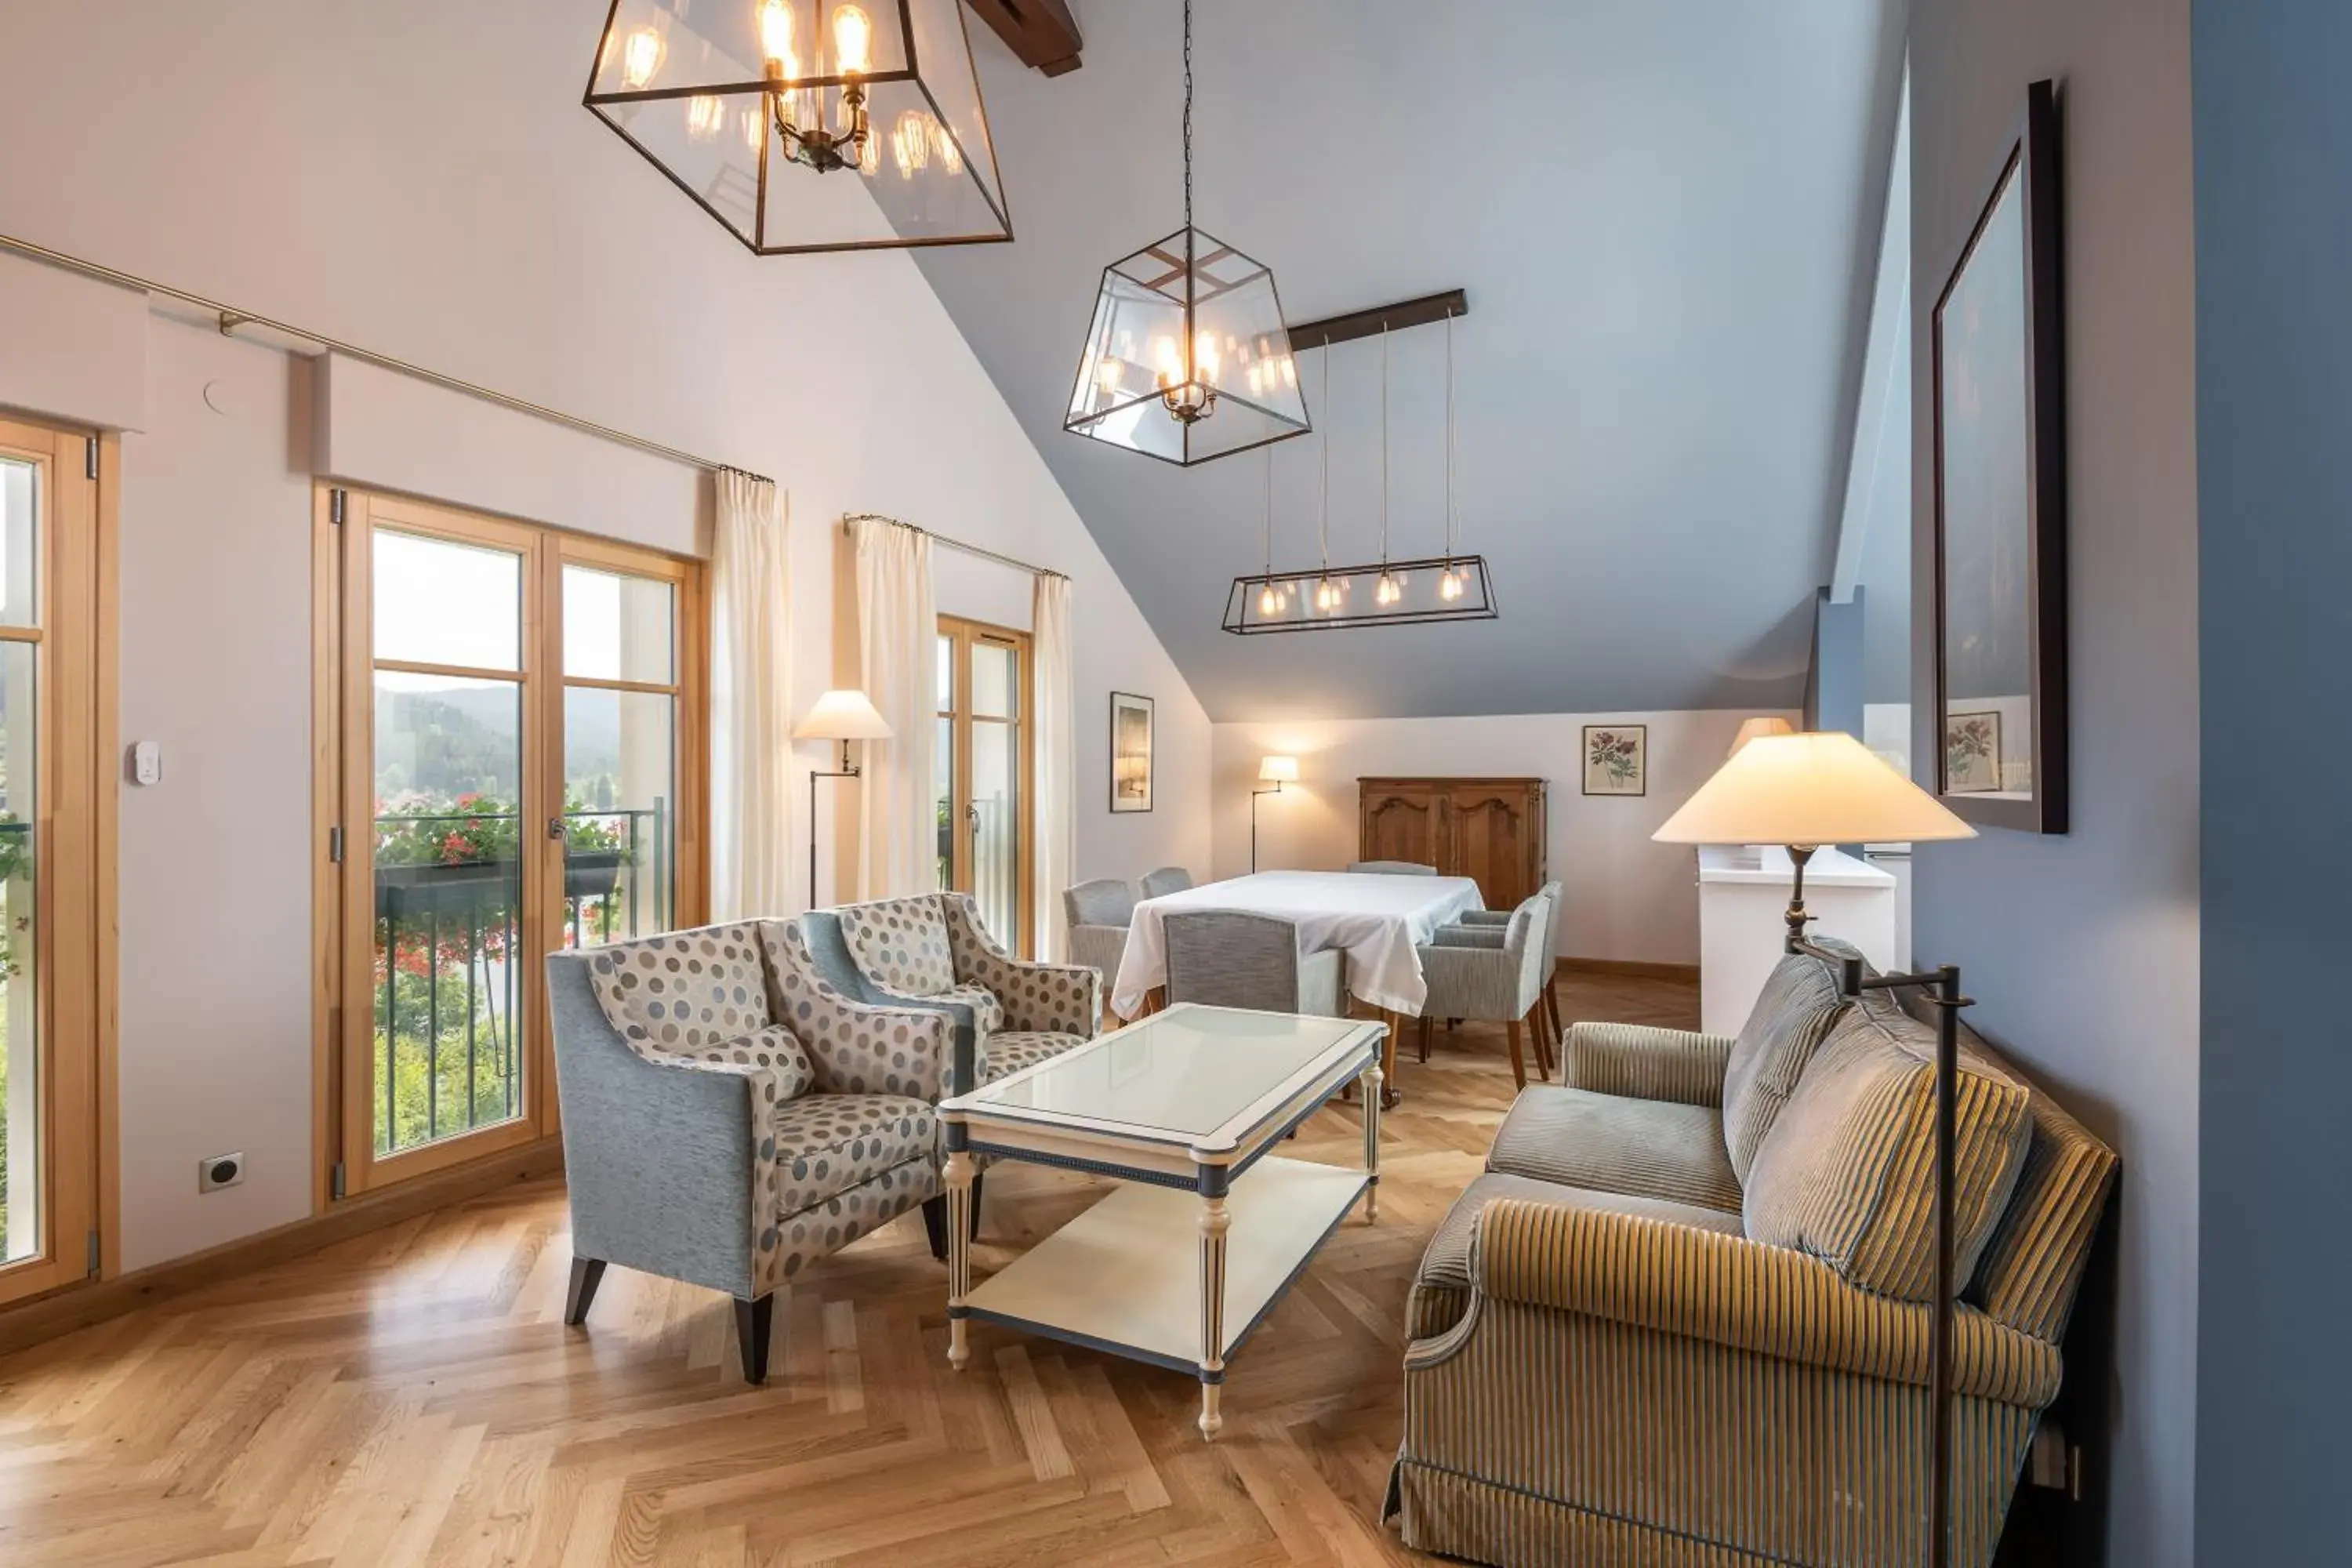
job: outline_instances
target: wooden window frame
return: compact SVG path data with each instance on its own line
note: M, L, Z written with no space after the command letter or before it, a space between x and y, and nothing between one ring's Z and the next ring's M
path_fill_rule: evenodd
M938 635L953 644L951 706L934 716L951 721L953 790L950 804L951 820L960 825L966 820L971 804L973 726L982 723L1010 723L1017 729L1018 788L1016 870L1017 932L994 934L1020 957L1033 956L1035 908L1036 809L1034 637L1030 632L941 613L936 616ZM1014 714L1011 721L980 717L971 712L971 648L982 643L995 643L1013 648L1016 663ZM968 835L959 826L953 836L950 888L977 886Z
M564 692L572 686L661 692L675 700L675 926L690 927L708 918L707 573L696 559L393 494L321 483L315 493L313 540L314 642L314 1141L319 1151L312 1208L485 1160L552 1138L561 1131L543 971L536 961L525 963L531 1001L523 1022L521 1111L512 1121L379 1157L373 1147L374 1085L353 1075L373 1058L373 1006L346 1004L345 977L373 973L374 893L367 852L373 816L373 770L351 763L346 714L373 711L374 672L381 667L516 681L523 706L521 825L538 821L551 781L560 810ZM372 550L362 547L378 529L504 551L520 556L521 616L519 668L502 671L375 659L372 636ZM569 564L666 581L674 585L673 684L603 680L564 675L562 619L562 572ZM538 831L517 834L526 898L517 939L524 954L543 954L560 943L564 859ZM331 852L338 827L347 848L339 864Z
M0 1306L112 1273L118 1266L120 1210L116 1087L115 926L116 796L114 779L120 454L117 437L14 418L0 420L0 450L33 462L39 475L41 606L37 627L0 628L0 640L32 644L40 649L35 855L38 943L35 963L37 1094L41 1101L41 1251L0 1269Z

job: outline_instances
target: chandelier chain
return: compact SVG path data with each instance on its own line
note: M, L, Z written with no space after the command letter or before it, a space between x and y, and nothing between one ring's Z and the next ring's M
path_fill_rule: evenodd
M1445 549L1449 561L1454 552L1457 531L1457 517L1455 488L1454 342L1454 318L1450 309L1446 316L1445 456Z
M1265 446L1265 459L1264 468L1264 521L1266 573L1271 576L1272 500L1273 491L1272 483L1273 443Z
M1185 0L1183 11L1183 43L1182 49L1184 89L1182 121L1182 146L1185 225L1189 252L1190 232L1193 226L1192 137L1193 112L1192 0Z
M1321 476L1318 488L1318 545L1322 565L1328 573L1328 509L1330 433L1327 428L1318 437L1321 460ZM1321 403L1328 419L1331 405L1329 400L1329 370L1331 348L1327 344L1321 350Z
M1381 422L1380 558L1384 568L1389 557L1390 466L1390 408L1389 332L1388 324L1384 319L1381 324Z

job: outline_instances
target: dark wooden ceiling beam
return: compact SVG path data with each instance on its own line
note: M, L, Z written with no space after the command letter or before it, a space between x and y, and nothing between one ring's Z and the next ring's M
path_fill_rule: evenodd
M1395 331L1444 321L1450 316L1467 316L1466 291L1459 289L1287 327L1292 350L1297 353L1374 336L1385 330Z
M971 9L990 26L1022 61L1050 78L1079 68L1082 38L1066 0L966 0Z

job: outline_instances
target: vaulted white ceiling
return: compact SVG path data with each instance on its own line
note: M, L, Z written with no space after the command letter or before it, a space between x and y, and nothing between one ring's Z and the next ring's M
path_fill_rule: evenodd
M926 275L1213 717L1373 716L1792 705L1802 688L1813 593L1830 575L1892 139L1903 40L1900 0L1198 0L1195 196L1200 226L1271 265L1294 322L1464 286L1471 313L1457 328L1460 469L1467 545L1491 558L1503 615L1490 623L1239 638L1218 629L1228 584L1263 563L1265 458L1249 453L1185 471L1063 432L1061 422L1101 267L1181 226L1180 6L1175 0L1077 0L1084 68L1052 79L1022 68L985 27L971 26L1013 211L1015 243L920 253ZM1314 562L1318 479L1328 442L1331 560L1374 559L1381 507L1378 342L1333 350L1327 402L1316 354L1301 360L1318 433L1273 448L1276 566ZM1443 531L1442 328L1422 328L1391 341L1390 551L1400 558L1433 552Z

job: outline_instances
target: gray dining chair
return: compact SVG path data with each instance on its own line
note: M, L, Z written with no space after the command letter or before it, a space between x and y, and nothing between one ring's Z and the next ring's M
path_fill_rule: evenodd
M1189 872L1182 868L1171 866L1155 869L1147 873L1140 881L1144 899L1157 898L1190 889L1195 885Z
M1239 911L1202 910L1169 913L1162 921L1167 999L1171 1006L1182 1002L1313 1016L1345 1017L1344 955L1338 948L1300 954L1297 925L1276 917Z
M1547 951L1543 972L1543 989L1548 1016L1541 1037L1547 1049L1565 1037L1565 1027L1557 994L1557 953ZM1537 894L1548 901L1549 946L1556 950L1563 919L1564 886L1559 880L1544 883ZM1511 911L1478 910L1463 914L1457 923L1463 929L1489 931L1497 942L1511 918Z
M1367 860L1351 863L1345 868L1350 873L1425 876L1435 877L1438 868L1433 865L1396 860Z
M1530 1024L1542 998L1542 969L1549 949L1549 905L1540 893L1529 897L1513 910L1498 942L1475 928L1451 926L1439 930L1433 942L1418 949L1428 991L1422 1011L1421 1050L1426 1059L1428 1020L1433 1016L1506 1024L1515 1080L1522 1089L1528 1083L1521 1026ZM1549 1079L1550 1054L1538 1025L1538 1078Z
M1093 967L1103 977L1101 994L1107 999L1120 967L1138 897L1133 885L1115 879L1096 879L1067 888L1063 894L1071 963Z

